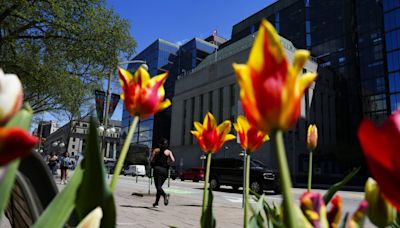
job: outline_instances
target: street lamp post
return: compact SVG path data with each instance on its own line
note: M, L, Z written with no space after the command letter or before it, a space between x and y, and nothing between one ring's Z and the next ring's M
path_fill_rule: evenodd
M111 79L113 74L113 70L111 70L108 79L107 91L106 96L106 108L104 111L104 118L103 123L104 129L107 129L108 127L108 115L110 103L111 95ZM129 61L119 62L118 61L117 66L131 63L142 63L142 64L146 69L147 71L148 67L146 64L146 61L140 60L131 60ZM103 146L105 137L105 133L104 135L103 133L102 140L100 151L102 151Z
M204 154L200 156L200 158L202 161L202 169L204 169L204 161L206 158L206 156Z
M246 170L245 166L246 158L247 155L245 151L244 150L238 155L241 157L243 157L243 177L242 184L243 188L242 197L242 208L244 208L244 204L245 198L244 200L245 194L245 184Z

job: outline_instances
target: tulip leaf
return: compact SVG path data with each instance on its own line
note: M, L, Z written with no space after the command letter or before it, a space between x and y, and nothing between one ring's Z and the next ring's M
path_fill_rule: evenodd
M249 223L249 227L251 228L255 228L264 227L264 221L265 221L262 214L262 211L264 207L264 195L260 196L258 195L255 197L259 199L258 200L255 208L251 206L252 214L253 214L250 218ZM268 215L266 211L267 217ZM270 223L270 220L269 221Z
M92 118L90 122L89 134L87 140L88 144L84 153L84 159L82 162L82 166L84 170L82 181L77 193L76 202L76 210L79 222L88 214L97 207L100 206L103 212L103 217L101 221L101 227L115 227L116 223L116 212L114 198L112 193L105 179L105 170L103 162L102 155L99 150L98 136L97 131L96 124Z
M0 168L0 170L3 169L4 171L0 173L0 220L3 215L4 210L8 203L12 188L14 184L15 180L15 176L19 166L20 160L16 159L8 164L7 166ZM16 114L6 125L6 127L18 127L27 130L29 129L32 117L32 113L28 111L23 109Z
M213 199L213 195L211 189L208 189L209 192L207 205L206 210L202 213L200 222L201 224L201 228L215 228L216 226L216 221L213 215L212 209ZM204 191L206 191L205 189Z
M328 204L337 191L338 191L345 185L357 174L360 169L360 166L352 171L341 181L332 185L324 195L324 199L325 205L329 205Z
M346 228L346 227L348 220L349 213L347 212L344 217L341 225L340 228Z
M63 191L56 196L51 202L36 222L32 228L41 227L64 227L64 225L68 219L75 206L76 192L81 183L83 175L83 171L80 165L75 170L73 175L70 181L63 190Z

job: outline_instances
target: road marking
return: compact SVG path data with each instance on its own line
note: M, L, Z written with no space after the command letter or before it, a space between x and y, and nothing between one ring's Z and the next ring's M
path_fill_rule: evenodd
M225 199L231 202L236 203L242 203L242 197L237 197L227 196L223 196Z
M177 194L190 194L194 192L190 191L179 189L172 188L168 188L164 190L165 192Z

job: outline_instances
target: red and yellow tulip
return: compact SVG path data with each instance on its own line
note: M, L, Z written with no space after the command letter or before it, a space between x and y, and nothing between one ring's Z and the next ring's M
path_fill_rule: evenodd
M6 165L13 160L22 157L26 156L30 154L32 149L38 141L37 137L33 137L24 130L18 128L12 127L7 128L2 126L0 129L0 166Z
M135 116L139 116L141 118L146 118L154 114L163 110L171 105L171 103L168 99L164 101L165 91L163 85L167 79L168 73L164 73L150 78L149 74L143 67L139 67L133 76L126 70L119 68L119 77L123 92L121 95L121 99L123 99L125 104L126 108L131 115Z
M388 201L400 212L400 164L399 147L400 149L400 110L398 110L387 119L383 124L381 128L376 128L372 122L368 120L363 120L358 131L358 135L370 172L377 183L381 192Z
M280 38L271 24L265 20L263 20L252 48L250 54L247 64L233 64L234 71L236 73L240 88L240 98L245 115L251 124L255 125L258 129L268 134L273 130L287 130L295 124L300 115L300 110L301 98L305 90L317 77L317 73L307 73L300 77L299 76L310 54L305 50L299 50L295 52L293 65L289 65L280 41Z
M0 124L4 124L14 116L20 109L22 105L23 99L23 92L22 85L19 79L16 75L12 74L5 74L0 68Z
M231 122L228 120L225 121L218 126L214 117L209 111L206 115L202 124L198 122L194 122L194 126L196 130L190 131L195 137L198 142L201 149L203 151L206 153L214 153L218 151L223 145L227 141L235 139L235 136L229 133L231 130Z
M312 151L317 147L318 139L318 133L316 125L312 124L310 125L309 125L307 133L307 148L311 151Z
M269 140L269 136L266 134L260 131L255 127L249 123L245 116L239 116L237 119L237 123L233 124L235 129L238 134L240 140L240 144L243 149L247 152L253 152L259 148L263 143Z
M340 196L338 195L336 195L333 199L332 197L331 204L332 204L331 208L327 214L327 218L329 223L329 227L331 228L335 228L339 226L340 221L342 213L342 201Z
M361 201L358 208L350 218L346 227L351 228L359 228L363 227L366 213L367 215L368 207L368 203L366 200L362 200L364 201Z
M328 227L328 223L326 215L326 207L323 199L320 193L312 192L306 192L300 197L301 209L304 215L313 226L314 227L318 228L323 227Z

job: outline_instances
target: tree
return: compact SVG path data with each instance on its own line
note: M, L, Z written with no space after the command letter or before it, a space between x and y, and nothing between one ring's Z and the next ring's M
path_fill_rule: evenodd
M129 22L120 18L113 10L106 8L105 0L12 0L0 0L0 66L5 72L18 74L24 86L25 100L29 102L36 113L63 109L68 106L80 105L76 96L67 96L83 89L85 98L91 92L83 88L89 86L101 85L102 79L115 69L118 59L127 59L133 55L136 44L129 32ZM81 95L79 92L74 95Z

